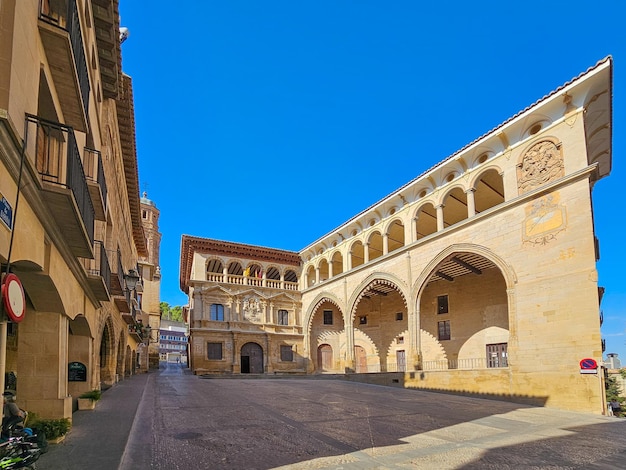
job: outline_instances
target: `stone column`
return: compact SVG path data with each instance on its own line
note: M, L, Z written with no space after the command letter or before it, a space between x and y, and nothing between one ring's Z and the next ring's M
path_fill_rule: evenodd
M443 211L444 205L440 204L436 206L437 224L437 231L440 231L444 229L444 218Z
M386 232L383 236L383 256L387 254L388 252L388 242L389 234L387 233Z
M316 268L315 266L315 285L318 285L320 282L320 270L318 265Z
M473 217L476 213L475 206L475 188L470 188L465 191L467 197L468 211L468 218L469 218Z
M223 281L221 282L228 283L228 268L229 267L225 266L223 268Z
M353 323L354 322L350 321L351 314L348 314L348 319L344 318L344 325L346 336L346 353L345 366L346 372L353 372L356 370L355 363L355 353L354 349L355 345L354 338L354 328Z
M333 260L331 259L328 264L329 268L329 279L333 277Z
M365 243L363 244L364 252L364 264L368 263L369 261L369 243Z

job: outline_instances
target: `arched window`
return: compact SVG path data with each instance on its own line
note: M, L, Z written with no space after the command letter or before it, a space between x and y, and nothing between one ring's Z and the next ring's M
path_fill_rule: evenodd
M352 246L351 253L351 262L352 268L362 265L364 262L364 247L362 242L358 241Z
M388 233L388 252L391 252L400 248L404 246L405 242L404 226L400 220L396 220L389 226Z
M369 258L370 261L379 257L383 255L383 240L381 234L378 232L373 232L369 238L368 244L368 248Z
M342 273L343 271L343 259L342 254L338 251L337 251L333 254L332 258L333 276L335 276Z
M475 185L475 205L476 213L479 213L504 202L504 188L502 176L494 169L490 169L483 173Z
M444 228L455 224L468 218L467 196L463 190L457 187L448 193L444 200L443 214L444 222Z
M421 207L417 215L417 228L416 239L420 239L437 231L437 218L436 211L432 203L427 203Z
M224 306L221 304L211 304L210 313L210 319L213 321L224 321Z

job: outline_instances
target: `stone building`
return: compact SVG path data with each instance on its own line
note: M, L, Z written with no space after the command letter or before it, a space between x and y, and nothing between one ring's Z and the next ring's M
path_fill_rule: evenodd
M160 260L160 248L161 236L158 223L160 213L154 202L147 198L147 193L145 192L140 200L142 225L144 229L147 243L147 256L139 256L139 270L142 288L141 297L143 326L147 327L144 337L144 344L141 348L142 353L140 361L143 367L151 369L159 369L159 334L161 314L160 307L160 285L161 281Z
M190 332L190 353L189 363L194 373L277 373L305 371L305 362L303 352L302 305L298 282L301 267L298 253L287 251L200 238L183 235L181 250L181 288L188 293L190 300L189 322Z
M188 338L187 325L183 322L162 319L160 324L159 337L159 357L161 361L170 362L178 362L186 365L188 361Z
M602 365L598 276L599 243L595 236L591 193L594 185L611 171L612 59L607 58L549 94L296 253L284 253L284 260L272 259L270 249L183 236L181 254L181 288L189 293L190 361L193 372L275 372L281 365L282 345L289 345L295 353L292 370L357 374L364 380L382 383L396 382L406 387L477 394L573 410L604 413L603 375L594 369L581 374L580 360L587 357ZM244 349L249 342L264 361L252 369L243 366ZM297 289L285 291L282 278L285 269L297 276ZM276 313L284 307L289 310L289 335L282 330ZM262 271L262 278L254 277L256 266ZM245 268L250 267L249 278L242 275ZM237 272L230 267L239 262Z
M6 350L6 361L2 364L6 385L17 389L18 405L45 418L71 417L80 393L109 386L138 371L137 352L144 339L138 320L142 312L136 287L139 256L148 256L140 212L132 86L132 79L121 71L118 0L9 0L0 2L0 197L3 216L0 226L0 260L4 279L18 279L2 302L12 308L26 306L21 318L9 315L10 322L0 322L0 356Z

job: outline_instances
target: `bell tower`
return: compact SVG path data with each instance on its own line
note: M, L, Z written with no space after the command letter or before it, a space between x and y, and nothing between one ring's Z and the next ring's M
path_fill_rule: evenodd
M160 244L162 235L159 231L158 223L160 212L153 201L147 198L147 194L144 190L140 201L142 225L147 241L147 257L140 257L139 262L141 273L143 291L142 292L142 308L144 323L147 327L144 336L144 344L147 348L148 354L146 358L140 359L141 368L158 369L159 365L159 346L160 310L160 283L161 279L160 262Z

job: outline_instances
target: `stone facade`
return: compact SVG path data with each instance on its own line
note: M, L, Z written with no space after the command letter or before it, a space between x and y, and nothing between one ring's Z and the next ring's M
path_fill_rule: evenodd
M160 294L161 275L160 264L160 248L161 236L158 223L160 213L155 203L148 198L145 192L140 200L142 223L146 237L148 256L138 258L142 283L141 301L142 305L142 323L149 328L143 342L148 346L147 350L148 354L141 356L140 361L144 368L159 369L159 331L161 327Z
M594 232L591 190L597 181L611 172L612 61L607 58L332 231L298 252L298 291L287 294L298 301L296 326L291 340L301 353L302 367L309 373L356 373L401 372L403 386L497 397L565 409L604 413L603 374L581 374L579 360L590 357L603 364L596 265L599 254ZM241 340L238 331L260 326L253 341L262 346L264 355L273 353L265 329L275 320L267 314L268 293L253 286L233 285L225 270L221 279L210 278L209 257L182 240L181 288L190 294L191 362L194 372L241 372L237 357L246 339ZM262 303L260 320L240 316L245 296L257 296ZM225 345L225 363L207 361L207 344L214 341ZM205 309L219 298L230 316L219 322L211 321ZM256 247L248 247L246 259L254 261ZM264 359L266 365L277 361L277 355Z
M112 385L139 370L135 357L143 342L137 319L141 316L138 294L126 284L128 272L137 269L138 256L146 254L146 244L139 213L139 197L131 78L121 72L118 2L12 0L0 2L0 189L8 223L0 225L0 259L2 271L17 274L25 291L26 313L20 323L0 322L0 348L6 348L5 370L0 371L0 382L17 389L18 405L45 418L71 417L78 396L85 391Z

